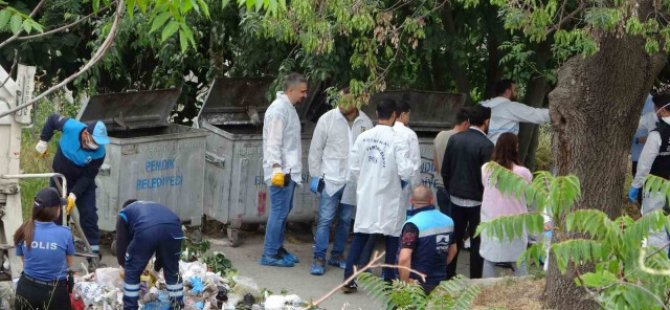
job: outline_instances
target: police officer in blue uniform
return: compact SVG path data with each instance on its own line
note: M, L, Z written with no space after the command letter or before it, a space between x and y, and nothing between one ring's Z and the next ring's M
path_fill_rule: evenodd
M433 192L423 185L419 185L414 190L411 198L413 209L408 211L408 218L403 227L401 238L401 243L398 256L398 264L417 271L426 276L424 282L419 275L412 273L407 269L398 269L399 278L405 282L418 281L427 295L442 281L447 280L447 266L457 253L456 244L453 239L454 223L452 219L435 208L433 204Z
M67 181L67 206L68 214L76 202L80 216L81 226L93 252L99 253L99 246L100 234L98 226L98 221L95 192L95 179L105 158L105 145L110 143L105 125L100 121L89 123L84 123L56 114L49 116L41 131L40 140L34 149L43 156L47 153L48 143L56 130L62 132L52 166L53 171L64 175ZM57 188L61 188L52 180L51 185Z
M13 237L16 247L16 255L21 257L24 264L24 270L17 284L15 303L15 309L46 309L51 310L70 309L71 305L69 296L67 279L68 269L73 263L74 248L72 236L69 228L57 225L53 222L60 217L61 210L65 202L54 188L46 188L38 192L33 202L32 217L19 227Z
M130 200L125 203L117 218L116 232L117 258L119 265L125 268L123 298L124 310L138 309L138 303L140 284L140 277L151 257L156 253L156 261L153 270L158 271L162 268L166 282L172 309L180 309L183 305L183 287L182 280L179 274L179 259L181 248L181 242L184 238L179 217L165 206L155 202Z

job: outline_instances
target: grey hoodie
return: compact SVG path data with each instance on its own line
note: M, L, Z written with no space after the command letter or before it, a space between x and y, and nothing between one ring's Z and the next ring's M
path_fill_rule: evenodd
M498 138L502 133L509 132L516 134L519 132L519 122L524 122L538 124L546 123L550 121L548 109L534 108L528 106L524 104L512 101L504 97L496 97L479 103L485 107L491 108L491 118L487 137L495 144Z

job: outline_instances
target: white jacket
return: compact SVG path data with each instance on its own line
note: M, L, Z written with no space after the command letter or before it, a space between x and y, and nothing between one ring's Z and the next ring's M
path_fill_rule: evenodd
M357 206L354 227L354 232L372 234L376 233L393 236L400 236L401 230L406 218L407 206L400 203L401 179L408 182L413 172L413 166L409 159L407 144L396 133L390 126L378 125L373 128L360 134L353 147L350 154L350 179L358 180L357 195Z
M417 134L413 130L406 126L401 122L396 121L393 127L394 130L402 140L406 141L408 149L409 158L413 166L413 173L410 179L411 187L418 186L421 182L421 173L420 175L421 160L420 147Z
M267 184L272 176L272 166L278 163L285 174L290 173L293 181L301 185L302 162L301 159L301 124L296 109L283 92L277 92L277 96L265 112L263 127L263 159L264 179Z
M353 122L351 128L348 121L338 108L334 108L321 116L318 121L314 131L310 146L308 160L309 170L311 177L322 177L326 185L324 189L329 196L333 195L342 188L346 183L345 193L343 193L342 202L351 205L355 205L355 193L356 183L347 183L349 172L348 162L350 150L358 136L361 133L373 127L372 122L366 114L360 111L358 116Z
M549 113L548 109L534 108L528 106L524 104L512 101L504 97L496 97L482 102L481 103L482 106L491 108L491 116L488 133L488 137L495 145L499 136L503 133L510 132L518 135L519 129L519 122L524 122L538 124L546 123L550 121Z

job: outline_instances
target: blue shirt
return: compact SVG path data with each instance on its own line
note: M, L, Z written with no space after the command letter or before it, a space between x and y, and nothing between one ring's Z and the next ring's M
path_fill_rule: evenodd
M16 248L16 256L24 256L24 273L33 278L44 281L63 280L67 278L67 265L66 256L73 256L75 251L71 232L69 228L57 225L52 222L44 222L34 221L35 225L34 237L31 246L31 250L27 248L24 241L20 242Z

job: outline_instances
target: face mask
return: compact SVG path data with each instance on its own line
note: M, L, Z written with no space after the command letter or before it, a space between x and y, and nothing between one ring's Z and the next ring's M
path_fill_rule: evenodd
M670 116L665 116L667 117L662 117L662 119L666 124L670 124Z
M90 136L86 136L84 140L85 140L85 145L87 149L93 150L97 150L99 147L98 145L93 142L91 137Z

